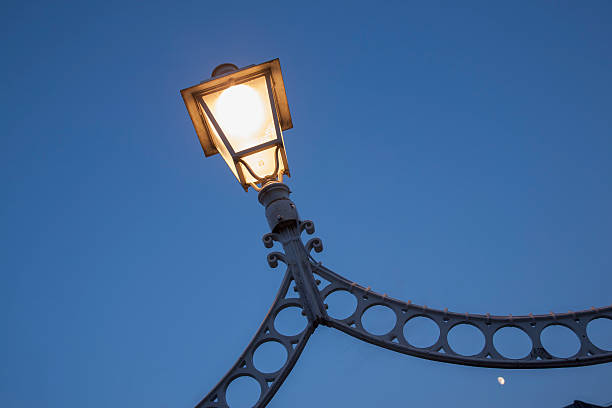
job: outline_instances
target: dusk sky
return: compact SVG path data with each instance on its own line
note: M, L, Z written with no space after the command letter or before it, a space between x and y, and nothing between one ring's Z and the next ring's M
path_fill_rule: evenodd
M285 180L302 217L314 221L325 250L315 257L340 275L392 297L451 311L508 315L559 313L612 305L612 2L544 1L253 2L5 1L0 16L2 63L0 246L0 407L189 408L200 401L233 364L261 323L281 282L283 269L269 269L260 236L270 231L254 190L245 193L219 155L205 158L179 91L209 78L214 67L228 61L241 67L279 58L294 126L283 134L292 177ZM577 399L598 404L612 404L612 364L565 369L509 370L466 367L418 359L369 345L331 328L319 327L269 407L562 407ZM578 341L562 331L547 333L546 345L562 354L573 351ZM254 388L247 380L231 389L232 407L251 406ZM588 328L602 348L612 349L612 320ZM455 340L458 348L476 347L478 340L462 332ZM279 357L272 348L256 356L262 364L278 364ZM509 336L504 347L518 354L527 346ZM370 323L385 326L383 314Z

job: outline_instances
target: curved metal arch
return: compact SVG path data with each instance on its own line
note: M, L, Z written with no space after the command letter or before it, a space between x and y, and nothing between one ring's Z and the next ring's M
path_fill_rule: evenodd
M278 332L274 326L274 320L279 312L288 307L298 307L304 309L301 298L287 297L287 293L293 281L289 268L288 268L275 299L267 314L255 335L232 367L209 393L197 404L195 408L229 408L226 397L227 389L231 382L237 378L245 376L255 379L260 385L260 396L253 408L265 407L278 390L298 359L315 327L312 322L308 322L306 326L302 332L292 336L284 335ZM277 342L284 346L287 352L287 359L281 368L274 372L268 373L260 371L254 366L253 357L256 350L260 345L272 341ZM268 258L271 265L278 260L283 260L282 253L275 257L272 253Z
M264 247L271 248L277 241L282 244L284 252L271 252L267 257L269 265L274 268L278 266L278 261L284 262L288 267L274 302L254 337L231 369L195 408L228 407L226 396L227 388L232 381L242 376L254 378L260 385L261 392L255 408L266 406L294 366L310 336L319 324L333 327L359 339L391 350L421 358L455 364L496 368L521 369L584 366L612 361L612 351L599 348L592 343L587 334L587 326L590 321L600 318L612 319L612 306L562 314L515 316L497 316L473 314L463 314L429 308L398 300L363 287L335 273L310 256L310 251L321 252L324 246L319 238L312 238L304 245L301 239L302 231L312 235L315 229L313 221L300 221L293 203L288 199L289 189L273 189L276 185L269 185L260 192L260 202L265 206L269 225L273 232L263 236ZM576 354L568 358L555 357L548 352L541 343L540 336L543 330L552 325L561 325L570 329L580 341L580 348ZM505 327L515 327L527 334L532 343L532 349L525 358L514 359L503 356L495 347L493 340L495 333ZM453 350L448 343L448 335L451 329L460 324L474 325L485 337L485 345L480 352L472 356L463 356ZM403 333L404 326L411 318L423 316L435 322L439 329L439 336L436 342L429 347L419 348L408 343ZM254 367L253 356L258 346L269 341L276 341L287 349L287 359L280 369L272 373L264 373ZM381 335L370 334L363 326L361 319L366 310L377 305L387 306L395 313L396 324L388 333ZM280 311L290 306L300 307L307 318L307 325L301 333L291 336L282 335L274 328L274 320ZM342 290L352 293L357 299L356 309L348 318L340 319L330 317L323 302L331 293ZM287 293L292 281L299 296L287 298ZM317 275L331 283L319 290L320 281L316 279Z
M363 287L335 273L318 262L312 262L313 272L331 283L319 291L323 300L332 293L343 290L354 295L357 300L357 306L352 315L344 319L336 319L327 315L324 324L337 329L366 342L395 351L421 358L455 364L484 367L515 369L570 367L598 364L612 361L612 351L604 350L594 345L588 337L586 329L589 322L598 318L612 319L612 306L560 314L517 316L498 316L450 312L446 309L438 310L398 300ZM550 325L560 325L569 328L577 337L580 342L580 348L576 354L567 358L553 356L542 345L540 337L542 331ZM516 327L528 335L532 343L532 348L529 354L523 358L514 359L503 356L495 347L493 340L494 334L503 327ZM465 356L453 351L448 342L448 334L451 329L460 324L474 325L484 336L485 342L483 349L473 356ZM407 321L419 315L431 319L439 327L439 336L436 342L429 347L419 348L411 345L404 337L403 328ZM361 319L366 310L377 305L387 306L395 313L396 324L388 333L381 335L373 334L364 329Z

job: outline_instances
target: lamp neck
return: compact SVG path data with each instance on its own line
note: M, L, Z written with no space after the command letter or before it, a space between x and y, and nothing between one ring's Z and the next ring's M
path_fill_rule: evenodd
M277 232L281 226L291 224L297 224L299 220L299 216L295 204L289 199L290 191L288 186L279 182L270 182L262 188L258 195L258 200L265 208L266 217L269 225L272 232Z
M301 240L301 233L306 223L301 224L295 204L289 199L290 191L288 186L280 182L273 182L264 185L258 196L258 200L265 208L266 218L273 233L265 235L271 236L273 240L280 242L283 246L285 262L302 300L303 306L303 314L315 325L325 322L326 313L323 302L318 290L312 270L308 252ZM313 226L310 233L314 232Z

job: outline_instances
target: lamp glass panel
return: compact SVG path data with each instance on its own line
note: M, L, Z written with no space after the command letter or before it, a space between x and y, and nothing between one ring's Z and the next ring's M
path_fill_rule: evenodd
M231 155L229 151L218 134L215 128L209 118L208 115L204 114L208 127L212 136L213 142L218 151L226 162L236 177L238 178L237 170Z
M263 178L267 176L278 175L276 174L284 173L285 167L282 158L280 149L279 147L276 159L278 162L278 173L273 172L276 168L275 153L277 150L277 146L272 146L257 153L242 157L242 161L246 162L251 169L258 177ZM246 183L257 183L258 181L246 168L242 163L238 163L242 168Z
M277 138L276 130L265 76L261 76L243 83L235 85L220 91L203 96L204 101L210 110L230 144L236 153L272 140Z

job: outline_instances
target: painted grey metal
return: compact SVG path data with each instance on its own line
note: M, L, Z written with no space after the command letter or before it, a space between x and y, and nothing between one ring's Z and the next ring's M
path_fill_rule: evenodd
M274 325L274 321L279 312L288 307L296 307L303 308L303 303L299 297L291 297L289 290L292 279L291 273L287 270L274 302L257 332L246 348L232 367L212 390L197 404L195 408L224 408L229 406L226 399L227 389L231 382L237 378L245 376L255 379L260 385L260 396L255 406L260 407L266 406L283 382L293 367L300 355L308 339L313 332L315 326L309 322L301 333L289 336L280 333ZM253 360L254 353L259 346L270 341L278 342L287 350L287 360L279 370L269 373L262 372L255 367Z
M438 310L395 299L357 284L335 273L312 258L310 251L321 252L323 248L320 238L312 238L305 245L301 239L302 231L314 234L314 224L310 221L300 221L295 204L289 199L290 189L282 183L270 183L260 191L258 199L266 209L266 217L272 232L263 236L263 244L270 249L276 241L282 244L284 252L272 252L267 257L269 265L275 269L280 261L287 265L287 270L275 301L255 336L232 368L196 407L227 407L226 392L228 385L235 379L241 376L253 377L261 385L261 395L254 407L264 407L271 399L293 367L310 336L319 324L335 328L369 343L415 357L461 365L514 369L546 368L582 366L612 362L612 351L600 349L594 345L588 337L586 328L589 322L598 318L612 319L612 306L575 312L558 314L518 316L498 316L450 312L446 309ZM540 336L543 330L552 325L561 325L571 330L581 342L577 354L567 358L553 356L543 347ZM532 343L531 351L524 358L514 359L503 356L495 347L493 340L496 331L506 327L515 327L528 335ZM474 356L464 356L453 350L448 341L449 330L460 324L467 324L476 328L483 334L485 341L484 347ZM421 348L411 345L404 336L404 325L413 317L424 317L432 320L439 327L439 337L432 346ZM263 373L253 366L253 356L258 346L268 341L276 341L286 348L288 357L283 366L275 373ZM274 321L278 313L286 307L300 307L308 320L305 330L293 336L286 336L275 330ZM367 310L375 306L385 306L395 314L396 322L393 328L387 333L379 335L368 332L362 324L362 317ZM356 298L356 306L351 315L343 319L329 317L324 300L336 291L345 291ZM288 290L292 282L299 296L294 298ZM319 277L330 283L323 285Z
M258 196L258 200L265 208L265 214L272 233L278 232L280 226L285 225L291 225L299 223L299 217L296 206L289 198L290 191L289 187L282 183L270 183L262 188ZM271 248L273 244L275 236L267 234L263 238L266 247Z
M223 63L214 68L211 74L212 78L220 76L229 73L239 70L239 69L235 64L229 63Z
M329 316L324 324L333 327L362 340L388 349L422 358L456 364L485 367L517 369L567 367L592 365L612 361L612 351L603 350L595 346L587 336L586 327L591 320L598 318L612 319L612 307L608 307L561 314L517 316L497 316L450 312L446 310L438 310L398 300L363 287L333 272L320 264L316 264L313 271L331 283L320 291L321 297L325 298L335 291L343 290L355 296L357 300L357 306L352 315L344 319L334 319ZM552 325L560 325L569 328L576 336L580 342L580 347L576 354L567 358L554 357L542 345L540 335L545 328ZM532 342L532 348L528 355L519 359L504 357L494 346L493 337L496 332L505 327L515 327L527 334ZM451 329L460 324L467 324L477 328L484 335L485 343L481 351L472 356L464 356L453 350L448 341L448 334ZM410 345L404 337L403 328L410 319L419 316L429 318L438 326L440 333L436 342L429 347L420 348ZM378 304L390 308L396 316L396 324L388 333L381 335L370 334L363 326L362 317L365 311Z

